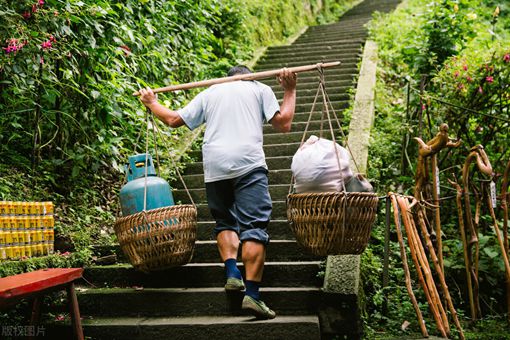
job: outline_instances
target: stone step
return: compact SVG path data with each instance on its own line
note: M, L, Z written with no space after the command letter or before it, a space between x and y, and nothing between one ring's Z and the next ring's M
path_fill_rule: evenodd
M337 89L337 91L328 88L327 90L330 101L339 101L346 100L350 99L351 95L346 91L347 89L346 88L342 89ZM315 93L318 89L314 89L306 92L310 93L314 93L312 95L308 94L297 95L296 101L296 105L303 104L312 104L315 98ZM318 102L321 98L320 94L319 93Z
M302 44L296 43L289 45L271 46L267 48L266 53L282 52L282 53L290 51L296 52L301 51L314 51L321 50L330 46L342 46L348 49L351 47L356 48L364 43L364 39L356 38L352 39L340 39L328 41L319 41L312 43L304 43Z
M324 75L327 85L331 82L340 82L351 81L357 76L358 72L357 68L351 68L343 69L337 66L338 67L328 68L324 70ZM314 71L299 73L297 87L302 88L306 83L306 87L311 88L317 88L318 82L320 78L318 73L315 69ZM275 77L273 77L262 80L261 82L273 88L273 91L277 91L281 89L280 85L277 81Z
M266 261L270 262L311 261L319 261L324 259L310 254L294 240L284 240L274 239L267 245L266 252ZM217 247L217 242L214 240L209 240L207 241L197 241L195 247L191 263L210 263L221 262ZM241 262L242 245L241 244L239 251L238 261ZM291 228L287 225L289 229Z
M316 74L301 75L303 74L298 75L297 84L297 89L306 90L313 92L317 90L319 85L320 79L319 75L315 73ZM327 92L330 94L329 83L337 81L340 82L347 82L356 83L358 75L353 68L335 76L327 75L324 76L326 87ZM273 92L279 92L278 98L281 103L282 97L282 88L280 84L268 79L262 82L272 88Z
M270 64L258 65L255 67L255 71L258 72L277 69L285 67L292 67L303 66L302 62L296 62L290 61L286 63ZM352 59L341 61L340 65L330 69L338 69L349 70L356 69L359 58L350 58ZM332 59L324 60L324 62L335 62L340 60Z
M302 62L303 65L314 64L329 59L339 60L341 61L348 58L359 57L361 53L361 46L354 48L346 49L340 46L333 49L319 50L306 52L306 53L289 53L275 55L271 54L267 54L260 59L258 61L257 65L263 64L268 62L275 63L280 63L285 62L289 60Z
M328 129L328 121L314 120L309 122L308 131L315 130L321 130L321 124L323 124L322 130ZM306 121L294 121L291 126L291 132L295 132L304 131L308 122ZM263 130L265 134L274 133L278 132L269 124L264 124ZM342 123L343 117L340 112L337 112L337 116L340 115L339 119L341 125ZM334 129L338 127L336 121L333 125ZM348 133L345 130L347 127L344 128L344 133Z
M258 61L258 65L267 61L276 62L281 62L289 60L297 60L301 61L305 64L316 63L328 58L334 58L340 60L347 58L359 56L361 52L361 45L359 45L358 48L346 48L342 46L328 47L327 49L303 52L294 53L296 52L288 52L280 54L271 53L263 55Z
M275 216L270 222L267 228L267 231L272 241L270 242L281 240L290 240L294 239L294 235L289 225L286 218L278 219ZM215 222L211 219L212 220L198 221L197 224L197 240L214 240L213 231L214 225L215 227ZM303 254L307 259L309 254Z
M83 276L88 283L98 287L130 287L134 286L148 288L182 288L223 287L225 283L224 265L219 263L192 263L148 274L135 270L131 265L123 264L104 266L92 266L85 268ZM321 269L321 261L307 261L305 262L266 262L264 268L264 275L261 287L320 287L323 281L317 275ZM239 268L244 274L244 267L242 263L238 263Z
M278 157L266 157L266 163L269 169L286 169L290 168L291 163L292 159L292 156L280 156ZM196 163L189 164L186 168L184 172L185 175L199 174L203 174L203 162L194 162ZM177 192L177 196L174 190L174 198L179 199L184 198L181 192Z
M318 316L280 316L270 320L258 320L248 316L218 316L166 317L105 317L81 320L84 330L84 335L95 340L169 340L191 340L236 339L258 340L263 339L297 339L320 340L321 336ZM54 325L47 326L47 333L48 339L72 339L73 337L69 324Z
M269 180L269 185L276 184L286 184L290 183L291 176L290 169L270 169L268 174ZM186 185L188 189L202 188L205 187L204 182L204 178L203 174L194 174L190 175L184 175L183 178ZM294 142L296 143L292 143L296 151L299 146L299 142ZM182 184L174 183L174 188L182 188ZM277 145L286 145L284 144L274 144Z
M274 239L272 238L266 249L266 261L277 262L300 261L318 261L324 258L308 254L294 239ZM191 263L214 263L221 262L218 251L216 240L199 240L196 241ZM94 254L99 257L114 254L117 256L117 261L123 263L129 262L127 258L124 254L119 244L111 246L99 246L94 248ZM214 225L213 221L206 224L202 223L198 227L198 229L205 228L207 229L208 238L211 238L210 234ZM238 262L241 262L242 244L239 250ZM284 220L286 229L291 229Z
M270 185L269 189L272 199L281 200L285 199L287 195L289 188L289 184L282 184L280 185ZM206 197L205 188L200 188L188 189L189 192L193 199L194 203L206 203ZM178 189L173 189L172 193L175 201L180 202L188 203L189 201L188 195L182 187ZM283 156L270 159L276 159L271 163L278 162L288 162L290 169L291 156ZM185 173L190 174L199 174L202 172L191 170L189 165ZM268 165L270 169L281 169L275 166L271 167L268 161ZM203 163L195 163L200 165ZM282 169L285 167L280 168Z
M318 33L317 31L312 34L304 34L296 39L295 43L298 44L320 41L336 41L342 39L347 39L364 38L368 35L368 31L366 29L348 30L343 30L338 29L330 31Z
M81 290L78 296L80 311L83 316L104 317L113 317L117 316L128 317L169 317L174 316L178 317L205 316L246 315L241 309L241 305L244 294L240 292L226 293L223 287L216 288L145 288L141 289L131 288L105 288ZM261 294L265 303L279 315L310 315L316 313L320 299L320 289L316 287L287 287L283 288L261 288Z
M291 170L270 170L271 173L269 179L269 184L283 184L283 182L290 183L290 178ZM277 201L273 200L272 218L277 219L286 219L287 216L286 211L286 201ZM206 203L200 203L196 204L197 208L198 218L197 216L198 221L212 221L213 219ZM203 188L203 175L191 175L188 177L193 177L193 180L188 181Z
M310 26L303 34L319 33L323 32L327 32L338 29L347 30L359 29L361 27L366 24L367 20L366 18L353 18L343 17L341 21L324 25Z
M301 73L298 77L297 87L298 95L302 91L315 94L317 90L319 77L307 77L310 78L306 80L301 78ZM328 92L330 88L338 88L342 89L347 88L352 88L355 84L354 77L353 75L349 75L348 79L332 80L328 77L326 77L326 83ZM281 97L283 94L283 90L280 85L276 80L272 81L268 79L261 81L265 84L272 87L277 97Z
M285 144L268 145L264 145L263 149L266 157L289 156L294 154L297 150L299 146L299 143L283 143ZM189 155L198 161L202 161L202 156L201 151L192 151ZM174 187L179 188L183 185L179 182L174 183ZM185 184L189 187L188 183Z

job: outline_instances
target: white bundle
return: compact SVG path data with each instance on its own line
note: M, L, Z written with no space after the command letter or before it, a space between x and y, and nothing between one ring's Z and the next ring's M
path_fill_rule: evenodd
M293 174L295 178L295 189L296 193L311 192L321 192L344 191L344 183L346 183L352 178L353 174L349 167L349 155L346 149L330 140L319 138L313 134L298 150L293 157L291 168ZM338 159L335 154L335 150L338 155Z

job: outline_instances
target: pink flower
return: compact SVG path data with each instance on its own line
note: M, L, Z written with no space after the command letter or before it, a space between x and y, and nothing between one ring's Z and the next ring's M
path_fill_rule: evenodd
M33 4L32 7L32 12L35 13L38 11L37 5L35 4Z
M52 35L50 35L50 37L49 41L51 42L55 42L56 40L56 38Z
M458 83L458 89L460 90L464 89L464 84L460 83L459 85Z
M466 78L468 82L472 82L473 79L469 76L466 77L468 78Z
M25 11L22 15L23 16L25 20L27 20L31 17L31 13L29 11Z
M454 77L457 78L459 75L460 74L459 71L457 71L454 73Z
M481 94L483 94L483 90L481 86L478 88L478 93Z
M495 79L491 76L487 76L485 80L489 83L492 83L494 80Z
M43 42L41 45L42 49L48 49L52 47L52 43L51 40L50 40Z
M40 60L40 64L44 64L44 59L41 55Z
M510 54L508 53L506 54L505 54L504 58L503 58L506 63L510 62Z
M44 4L44 0L39 0L38 3L38 5L42 7Z
M423 103L421 108L423 112L424 110L425 112L426 108L425 103L424 105Z
M466 65L464 65L463 68L466 72L468 70L468 66Z
M60 314L55 317L55 321L64 321L65 318L64 315Z

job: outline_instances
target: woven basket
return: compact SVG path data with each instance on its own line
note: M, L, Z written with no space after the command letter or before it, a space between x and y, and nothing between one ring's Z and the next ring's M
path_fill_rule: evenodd
M193 252L196 236L197 208L193 205L176 205L150 210L119 218L114 226L118 241L124 253L135 268L145 272L164 269L185 264L190 260Z
M290 225L299 244L312 253L318 256L352 254L361 254L365 249L369 240L372 226L375 221L377 211L378 199L375 193L339 192L327 192L325 193L311 193L289 194L287 198L287 215Z

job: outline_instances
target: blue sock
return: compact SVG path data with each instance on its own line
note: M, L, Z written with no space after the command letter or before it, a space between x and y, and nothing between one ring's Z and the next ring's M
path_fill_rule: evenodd
M249 280L248 280L246 281L245 282L246 290L245 295L247 295L253 298L254 299L258 300L260 299L259 290L260 282L253 281Z
M240 271L237 267L236 259L232 258L230 259L228 259L224 262L226 270L226 274L227 278L233 277L238 279L242 279L242 276Z

